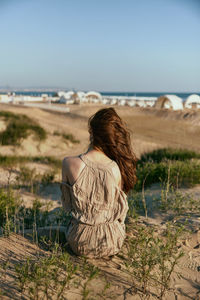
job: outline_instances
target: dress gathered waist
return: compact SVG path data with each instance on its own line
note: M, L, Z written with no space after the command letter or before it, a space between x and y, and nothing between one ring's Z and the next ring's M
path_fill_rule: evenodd
M73 223L77 225L81 224L79 225L84 225L92 227L95 227L103 225L112 224L120 221L116 220L112 221L110 221L102 223L94 224L85 223L80 221L73 217L72 218L70 221L73 225Z

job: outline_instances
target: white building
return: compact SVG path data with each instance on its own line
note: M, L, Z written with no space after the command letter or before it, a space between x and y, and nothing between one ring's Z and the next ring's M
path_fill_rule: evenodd
M85 95L85 98L89 101L87 102L97 103L101 102L102 98L101 94L97 92L91 91L89 93L88 91Z
M104 104L105 105L110 103L110 99L106 98L102 98L102 102L101 100L102 104Z
M121 99L118 100L118 105L121 106L125 106L126 104L126 99L121 98Z
M118 99L114 98L110 100L110 105L116 105L117 104L117 100Z
M58 97L61 97L65 95L67 93L64 91L58 91L57 95L58 93Z
M156 97L146 97L138 96L140 97L135 96L131 96L133 97L129 97L129 99L127 99L126 105L130 106L131 107L137 106L138 107L152 107L154 106L157 99Z
M69 98L65 98L64 96L61 96L58 101L60 104L74 104L74 99L70 98L72 99Z
M127 105L131 107L137 106L136 105L136 100L131 99L127 101Z
M80 91L79 90L76 94L76 103L80 103L79 104L88 102L88 100L85 96L86 94L84 92Z
M178 110L182 110L183 108L183 102L181 98L175 95L162 95L164 96L160 96L155 103L155 106L153 107L160 109L167 109Z
M62 92L63 91L59 92L58 93L59 97L60 97L58 101L59 103L64 104L73 104L74 102L74 98L72 96L74 95L74 91Z
M86 102L88 102L88 100L85 96L86 94L84 92L80 91L76 92L72 91L67 91L69 92L60 92L57 94L61 96L60 97L58 101L59 103L66 104L78 104Z
M12 96L7 94L0 94L0 103L7 103L12 102Z
M196 94L194 94L190 95L186 100L185 103L184 107L185 105L185 108L190 108L188 109L195 108L200 108L200 96Z

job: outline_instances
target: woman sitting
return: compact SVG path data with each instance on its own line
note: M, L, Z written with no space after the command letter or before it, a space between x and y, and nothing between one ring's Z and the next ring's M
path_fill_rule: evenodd
M89 119L90 145L86 153L81 154L78 156L64 158L62 168L62 182L61 186L62 194L62 203L65 211L71 213L72 218L66 232L66 237L69 244L75 254L90 257L97 257L110 256L118 253L122 246L125 236L125 226L124 222L128 209L127 194L134 186L136 179L136 158L131 148L130 135L121 119L113 108L100 109L94 116Z

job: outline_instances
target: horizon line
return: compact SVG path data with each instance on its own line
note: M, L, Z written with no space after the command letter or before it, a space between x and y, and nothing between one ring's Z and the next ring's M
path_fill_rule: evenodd
M31 92L47 91L51 92L60 90L67 91L71 90L76 91L96 91L102 93L171 93L169 94L174 93L200 93L200 89L199 91L190 91L168 91L164 90L156 91L141 91L115 90L108 90L90 89L79 89L75 88L57 87L35 87L37 86L31 87L10 87L0 86L0 91L19 91L23 92L27 91Z

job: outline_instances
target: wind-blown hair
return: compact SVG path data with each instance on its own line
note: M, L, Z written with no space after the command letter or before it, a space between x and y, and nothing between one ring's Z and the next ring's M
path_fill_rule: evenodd
M91 137L91 144L94 149L98 149L102 151L111 159L115 161L118 165L121 173L122 181L122 190L126 193L135 186L136 178L136 162L137 160L131 146L130 134L122 120L113 108L106 108L98 111L92 116L89 119L88 124L89 130Z

